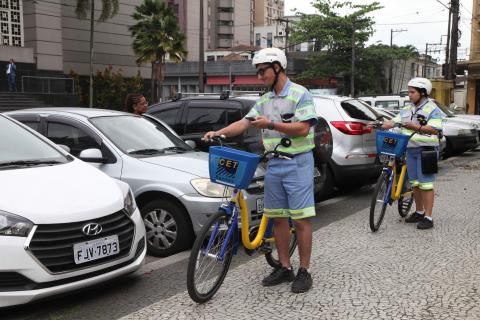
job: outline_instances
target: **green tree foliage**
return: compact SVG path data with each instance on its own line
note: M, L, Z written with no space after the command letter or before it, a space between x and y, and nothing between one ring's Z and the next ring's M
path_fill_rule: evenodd
M163 0L145 0L141 5L135 7L135 13L131 16L138 22L129 28L134 38L133 49L138 58L137 63L151 63L152 65L152 80L152 100L156 101L164 95L161 89L164 76L164 67L167 56L171 61L180 62L186 57L187 52L185 48L185 35L181 32L176 15L173 10Z
M102 0L102 7L100 16L98 20L100 22L106 21L108 19L114 17L118 13L119 7L119 0ZM87 19L87 13L90 12L91 6L91 0L76 0L76 7L75 11L76 15L79 19Z
M390 47L383 45L373 45L366 48L366 43L373 34L375 21L371 14L382 8L378 2L373 2L369 4L356 5L348 1L315 0L312 4L319 12L315 15L299 13L301 20L295 25L292 36L292 43L314 42L316 53L311 59L310 67L299 75L300 79L334 78L343 77L343 87L339 88L341 93L348 94L351 74L352 44L355 46L355 92L374 92L378 90L385 92L382 88L386 81L384 71L386 63L393 60L406 59L416 54L416 50L412 46L402 47Z
M94 78L95 85L94 92L94 99L96 102L96 107L108 109L123 110L125 98L128 93L136 92L140 93L143 92L143 81L139 71L136 76L129 78L123 78L122 69L114 70L112 66L108 66L102 71L98 70ZM75 91L79 97L81 105L87 105L88 103L89 86L88 79L79 77L74 71L70 71L70 76L75 79Z

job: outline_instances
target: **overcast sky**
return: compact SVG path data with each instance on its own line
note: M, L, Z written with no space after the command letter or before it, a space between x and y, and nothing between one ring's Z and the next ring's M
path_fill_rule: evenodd
M448 24L448 11L442 4L449 5L450 0L377 0L384 8L375 12L375 34L370 38L369 44L380 41L384 44L390 45L390 39L391 29L397 30L404 29L408 31L398 33L394 33L393 43L399 45L405 45L409 44L414 45L421 53L425 52L425 43L441 43L446 44L446 37L440 37L447 34ZM459 41L460 45L458 51L458 59L466 59L470 45L470 35L472 12L472 0L460 0L461 5L460 10L461 19L459 25L462 35ZM285 0L285 15L291 15L294 8L301 12L308 13L314 13L315 11L311 5L312 0ZM445 45L435 47L430 45L428 49L434 49L443 50L439 53L431 53L435 58L439 58L442 63L445 59ZM364 4L374 2L370 1L352 0L357 4Z

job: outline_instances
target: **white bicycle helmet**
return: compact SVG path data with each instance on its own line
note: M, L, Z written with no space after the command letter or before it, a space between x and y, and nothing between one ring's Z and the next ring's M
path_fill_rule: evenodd
M418 77L412 79L408 82L408 86L420 89L425 89L427 94L428 95L429 95L432 89L432 84L429 79Z
M287 67L287 60L284 51L280 49L276 48L265 48L255 53L255 54L252 60L252 65L255 67L257 64L268 63L278 62L285 71Z

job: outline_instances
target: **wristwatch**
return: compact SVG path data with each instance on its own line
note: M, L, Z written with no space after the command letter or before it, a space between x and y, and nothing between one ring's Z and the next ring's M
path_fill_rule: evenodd
M270 130L274 130L274 124L275 124L273 120L268 124L267 129Z

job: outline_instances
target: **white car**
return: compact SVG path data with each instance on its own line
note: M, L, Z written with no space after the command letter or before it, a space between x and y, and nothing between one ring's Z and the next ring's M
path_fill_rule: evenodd
M376 95L374 96L364 96L358 97L358 99L364 101L373 107L377 107L386 109L389 111L396 113L405 106L410 103L408 95Z
M13 119L0 115L0 235L0 307L12 306L92 285L135 271L142 265L146 253L145 228L131 192L127 184L113 179L91 166L73 157L51 142Z

